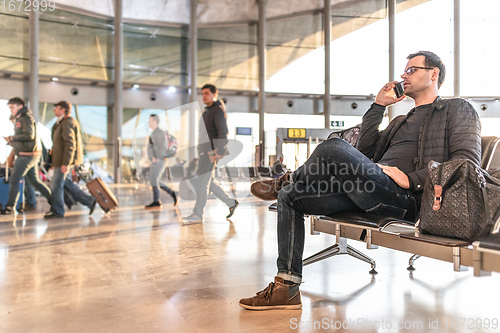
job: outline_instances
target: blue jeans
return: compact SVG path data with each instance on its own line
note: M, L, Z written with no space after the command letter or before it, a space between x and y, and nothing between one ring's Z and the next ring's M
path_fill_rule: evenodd
M160 193L159 188L165 191L170 195L173 196L174 191L165 184L160 181L161 176L165 170L166 164L165 160L160 159L150 165L150 183L152 187L153 193L153 201L157 203L160 199Z
M63 173L60 166L58 167L54 167L54 172L53 177L51 182L52 192L52 206L51 210L55 213L59 215L64 216L65 212L64 205L64 190L68 191L68 192L74 199L76 201L88 207L92 205L96 199L82 191L76 184L71 181L65 183L65 178L69 177L71 173L71 168L68 168L68 172Z
M16 207L19 195L19 183L24 176L29 184L37 189L50 203L51 193L50 189L38 178L38 163L41 156L25 156L19 155L15 161L12 174L9 179L9 197L6 206L11 207Z
M212 192L216 197L222 201L229 207L234 206L236 202L234 198L229 197L227 193L221 188L213 176L215 168L215 163L210 161L208 154L202 152L199 157L197 176L191 179L190 180L196 190L196 202L193 210L193 214L202 217L209 193Z
M301 283L302 275L302 260L305 236L304 215L329 215L344 211L363 211L412 221L418 216L418 197L413 191L404 189L395 183L391 178L384 174L379 166L345 141L338 138L333 138L320 143L309 159L298 169L292 175L292 183L282 188L278 193L278 227L277 225L279 255L277 260L278 276L296 283Z
M25 176L25 180L24 185L25 185L24 189L25 199L25 203L31 205L29 206L35 207L37 206L35 189L34 188L32 185L30 185Z

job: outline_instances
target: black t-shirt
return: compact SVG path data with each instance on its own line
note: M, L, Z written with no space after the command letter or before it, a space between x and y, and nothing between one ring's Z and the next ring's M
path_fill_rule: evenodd
M418 143L420 127L432 104L426 104L413 109L391 139L389 148L378 163L397 167L406 174L415 172L415 166L414 161L418 156Z

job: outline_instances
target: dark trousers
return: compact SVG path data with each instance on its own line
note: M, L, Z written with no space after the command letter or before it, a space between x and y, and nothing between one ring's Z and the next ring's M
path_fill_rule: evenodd
M279 254L277 262L279 276L287 280L297 283L301 283L302 273L302 260L305 236L304 215L329 215L343 211L362 211L409 220L414 220L418 213L417 198L413 191L404 189L395 183L391 178L384 174L379 166L345 141L338 138L332 138L321 143L315 150L309 159L298 169L292 175L293 182L281 189L278 194L278 250Z
M193 213L199 216L203 216L204 208L206 204L209 192L211 192L219 199L225 203L228 207L232 207L235 203L235 199L229 197L227 193L222 189L214 178L215 163L210 161L208 154L204 153L200 153L198 165L197 176L191 179L190 180L196 190L196 201Z

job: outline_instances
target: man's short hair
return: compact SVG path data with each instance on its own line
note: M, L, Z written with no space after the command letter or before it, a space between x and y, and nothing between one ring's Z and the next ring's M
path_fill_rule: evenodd
M20 105L24 107L25 106L25 102L20 98L19 97L15 97L13 98L12 98L8 100L8 104L16 105Z
M442 85L445 79L446 71L445 66L441 59L434 53L429 51L419 51L409 55L407 58L409 60L415 57L419 56L423 56L425 57L425 61L424 62L426 67L436 67L439 69L438 88L439 89Z
M57 103L53 106L59 106L66 110L65 111L66 115L69 115L71 111L72 107L72 104L69 102L65 101L61 101Z
M217 88L214 85L210 84L206 84L202 86L202 90L207 89L209 89L213 95L214 94L217 92Z
M151 118L157 123L155 124L159 124L160 120L157 114L151 114L150 117Z

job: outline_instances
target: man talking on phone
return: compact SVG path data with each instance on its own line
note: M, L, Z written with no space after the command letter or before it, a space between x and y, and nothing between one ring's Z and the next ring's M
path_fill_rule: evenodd
M253 297L241 299L239 304L244 308L254 310L289 309L301 309L299 286L302 281L302 258L304 247L304 214L329 215L345 211L360 211L412 221L417 220L424 184L429 171L427 166L430 160L443 162L454 159L469 159L479 165L481 152L480 123L476 110L466 101L459 98L443 99L437 94L445 78L445 66L437 55L428 51L420 51L407 56L408 61L402 75L404 90L404 95L398 98L393 91L397 81L386 83L377 95L375 101L364 115L356 148L340 138L333 138L325 141L318 146L308 160L287 179L277 179L274 187L259 182L252 184L252 194L261 198L270 198L270 188L278 199L278 242L277 277L265 289ZM378 131L387 107L401 101L407 96L412 98L416 105L407 114L395 117L384 131Z

